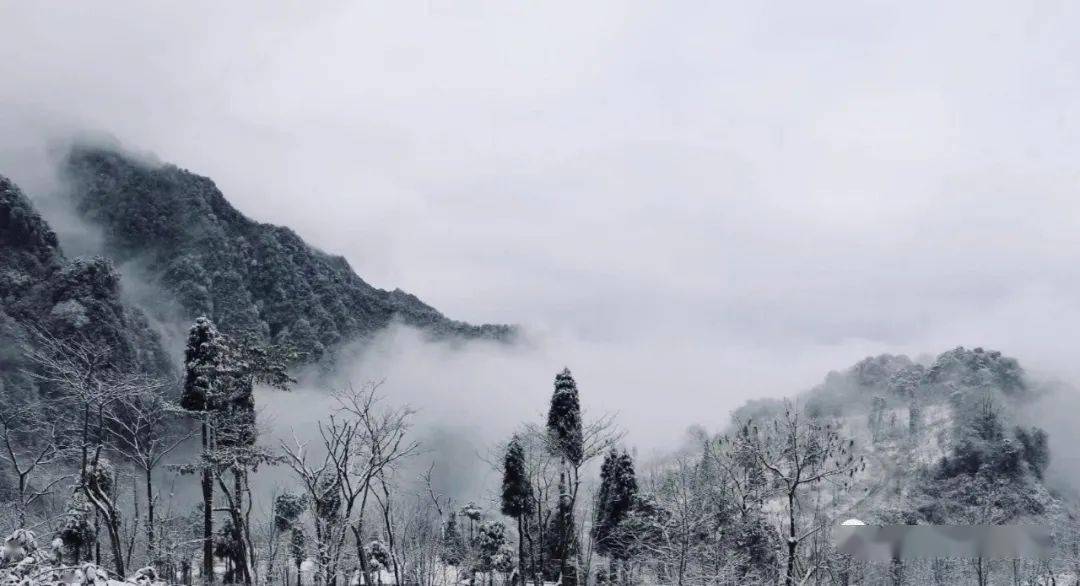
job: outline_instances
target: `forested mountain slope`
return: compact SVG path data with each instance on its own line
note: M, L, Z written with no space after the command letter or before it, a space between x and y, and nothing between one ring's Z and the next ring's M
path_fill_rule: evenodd
M832 422L844 437L854 441L854 453L865 460L865 469L855 475L851 487L833 503L837 515L858 517L866 522L956 524L991 524L1014 523L1047 515L1062 514L1061 501L1044 485L1043 478L1050 459L1045 431L1024 425L1012 415L1027 402L1039 399L1017 361L996 351L958 347L940 354L929 364L919 364L900 354L869 357L844 371L830 373L824 382L798 398L803 411L809 416ZM761 419L782 410L780 403L758 403L736 412L736 420Z
M37 391L37 384L26 373L25 345L35 342L28 328L37 328L60 340L75 340L110 349L110 362L119 367L159 374L169 371L170 363L156 335L141 312L125 305L120 298L120 277L110 261L101 257L66 259L61 250L56 235L17 186L0 175L0 386L13 392L9 396L26 396Z
M1013 583L1050 583L1047 578L1075 571L1075 552L1080 550L1080 536L1075 531L1076 501L1053 490L1044 479L1050 460L1047 433L1023 421L1016 413L1043 395L1015 360L996 351L958 347L919 363L899 354L870 357L845 370L831 372L821 384L788 400L753 400L735 411L731 428L717 436L696 432L687 450L657 462L619 528L617 552L656 568L658 582L671 567L677 568L680 581L719 578L744 583L965 583L972 575L1006 577ZM1048 527L1054 536L1052 560L908 560L901 564L857 565L836 551L832 530L851 517L870 525L1030 525ZM706 527L705 531L678 531L684 527Z
M63 168L78 210L88 220L103 228L107 253L119 262L139 260L155 283L174 295L190 319L203 314L212 318L223 331L252 333L264 341L287 342L313 361L322 358L340 344L370 334L396 321L423 329L436 337L464 336L505 340L513 336L513 328L502 325L473 325L449 319L414 296L401 290L386 291L373 287L353 272L344 257L327 255L309 246L289 228L254 222L235 209L209 179L171 165L149 164L112 150L79 146L72 149Z

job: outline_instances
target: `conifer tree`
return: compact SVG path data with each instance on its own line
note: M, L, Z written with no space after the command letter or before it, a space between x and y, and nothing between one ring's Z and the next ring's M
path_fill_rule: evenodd
M597 497L596 516L592 531L597 552L610 558L612 562L611 579L615 580L614 561L626 559L627 555L625 544L619 537L620 525L632 508L637 492L637 483L632 458L625 451L620 453L613 449L605 457L601 470L601 483Z
M467 547L457 523L457 512L451 509L443 531L443 538L442 559L448 565L453 566L457 566L463 562L465 557Z
M293 381L287 373L287 362L296 357L290 350L274 347L264 348L248 341L235 341L220 333L209 318L199 317L191 328L185 355L185 379L180 404L183 409L201 414L202 458L200 464L204 510L203 536L204 582L213 583L213 516L214 478L218 479L229 504L232 546L222 550L235 553L234 564L244 584L253 581L254 554L249 525L242 512L244 494L251 494L246 485L248 470L274 459L256 446L257 434L253 386L258 383L285 390ZM230 489L219 476L219 469L232 470L234 484Z
M531 510L530 506L532 499L532 488L525 469L525 455L520 436L515 434L510 441L504 459L504 469L502 491L502 513L517 520L518 532L518 554L519 578L522 586L526 583L525 532L524 518Z
M574 466L580 466L584 455L582 417L577 386L568 368L564 368L555 378L554 389L548 414L547 426L555 454Z
M570 558L575 557L577 550L577 544L575 538L577 532L571 492L567 484L566 473L560 473L558 487L558 499L555 512L552 521L551 534L555 537L550 543L549 559L558 563L557 571L563 584L576 584L576 575L571 571L572 567Z
M547 427L552 454L560 458L563 470L560 474L560 492L559 509L557 513L556 552L560 561L560 574L563 584L576 584L576 570L572 570L569 558L576 552L574 518L577 491L580 480L578 476L584 457L584 435L578 389L569 368L565 368L555 376L554 389L548 414Z
M190 330L185 355L185 379L180 404L182 408L201 414L201 439L203 458L200 466L203 507L203 560L202 578L205 584L212 584L214 579L213 504L213 471L209 462L210 453L213 448L210 419L219 402L217 384L227 351L223 339L209 318L199 317Z

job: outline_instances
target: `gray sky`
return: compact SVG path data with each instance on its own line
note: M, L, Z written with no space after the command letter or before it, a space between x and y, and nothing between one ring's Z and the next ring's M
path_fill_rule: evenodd
M958 344L992 346L1019 357L1025 365L1065 376L1080 375L1076 353L1080 320L1080 199L1076 196L1080 150L1080 5L1067 2L469 2L430 0L387 3L1 3L0 33L0 171L34 186L34 161L46 137L84 128L109 132L125 144L213 178L235 206L256 219L291 226L316 247L345 255L360 275L379 287L404 287L456 319L525 324L537 339L530 350L451 354L391 335L385 360L364 369L415 389L436 387L440 396L475 396L468 409L496 394L512 413L542 411L554 372L565 363L577 372L587 406L619 412L644 444L675 437L690 422L718 426L745 397L796 391L872 352L936 352Z

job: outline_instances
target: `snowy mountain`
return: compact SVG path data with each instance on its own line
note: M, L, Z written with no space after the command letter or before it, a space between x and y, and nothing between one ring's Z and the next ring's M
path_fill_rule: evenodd
M64 256L56 235L17 186L0 175L0 322L0 387L15 391L13 395L24 396L37 390L38 384L24 372L25 365L24 346L35 344L32 329L41 329L60 341L77 340L112 349L110 359L115 364L153 373L169 372L170 361L142 312L125 304L120 298L120 276L108 259L98 257L69 259Z
M137 261L147 272L152 283L173 294L189 318L206 314L226 333L248 332L265 341L288 342L313 362L331 354L336 346L369 335L396 321L428 331L433 337L473 337L508 340L515 330L505 325L473 325L451 320L406 291L377 289L355 274L343 257L328 255L311 247L289 228L255 222L234 208L211 180L172 165L148 163L113 150L82 146L71 149L63 168L79 213L103 230L107 254L121 263Z
M853 441L854 454L866 463L855 475L851 486L829 506L836 519L855 517L870 523L931 524L999 524L1061 519L1065 512L1064 502L1047 487L1043 479L1050 458L1045 431L1024 425L1012 415L1029 402L1040 400L1017 361L996 351L960 347L941 353L929 364L919 364L905 356L887 355L866 358L845 371L829 373L824 382L797 398L806 414L832 422L844 437ZM734 413L737 420L766 418L782 411L781 403L757 402Z

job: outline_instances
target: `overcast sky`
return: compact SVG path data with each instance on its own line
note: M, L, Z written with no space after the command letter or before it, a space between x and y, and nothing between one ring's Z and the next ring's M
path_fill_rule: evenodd
M999 348L1037 369L1080 377L1080 200L1077 196L1080 126L1080 5L1069 2L471 2L432 0L388 3L0 3L0 172L34 186L33 161L47 136L82 130L108 131L126 145L211 177L238 208L257 220L289 225L315 246L345 255L359 274L378 287L408 289L455 319L522 324L539 339L535 356L469 362L515 370L504 393L542 403L556 368L568 363L579 375L588 405L621 412L628 426L655 424L654 437L669 436L691 422L717 426L745 397L795 392L866 355L883 351L937 352L959 344ZM437 380L459 359L440 353L425 366ZM500 389L499 375L486 373L478 395ZM392 371L408 380L409 365Z

